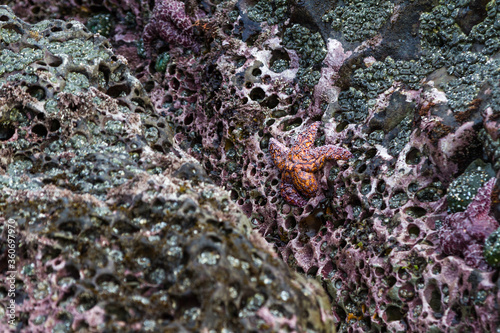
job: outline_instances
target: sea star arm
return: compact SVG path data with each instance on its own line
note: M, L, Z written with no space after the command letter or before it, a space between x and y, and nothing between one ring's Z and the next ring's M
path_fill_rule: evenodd
M468 206L466 211L468 215L472 218L476 218L480 216L484 216L488 215L491 207L491 195L497 178L492 178L482 186L478 191L472 202Z
M320 122L316 122L311 125L303 132L298 135L295 141L294 146L292 149L293 152L296 153L309 150L313 146L317 131L321 123Z
M192 23L188 15L186 14L185 5L183 2L179 1L168 0L166 1L164 0L162 3L163 7L160 7L159 13L160 17L169 18L173 23L176 27L189 33L192 33Z
M307 204L307 200L300 195L294 186L290 183L282 179L282 181L280 185L280 191L281 195L287 203L288 203L295 206L301 207Z
M483 246L478 244L472 244L465 248L463 253L465 261L468 266L480 268L478 269L486 271L492 270L491 269L485 261L483 252L484 252Z
M273 160L274 164L277 166L280 171L283 171L285 167L286 162L288 153L289 153L289 149L287 148L282 144L273 138L271 138L269 142L269 151Z
M195 52L199 52L199 44L194 40L191 18L185 13L185 5L182 1L172 0L166 0L157 2L153 10L153 15L150 21L146 26L143 35L143 40L145 48L150 55L151 53L154 40L159 37L168 43L175 44L179 44L185 47L192 48Z
M180 30L170 21L161 21L162 27L158 32L161 39L170 44L175 44L173 45L179 44L184 46L189 47L198 52L199 47L198 45L191 35L185 31Z
M298 170L293 172L292 176L293 184L298 191L307 197L311 197L315 196L319 188L317 180L312 172L307 172L302 170Z
M314 172L322 168L326 160L348 160L353 156L347 149L340 147L332 145L326 145L324 146L318 147L310 150L308 156L307 160L301 163L301 169L308 172Z

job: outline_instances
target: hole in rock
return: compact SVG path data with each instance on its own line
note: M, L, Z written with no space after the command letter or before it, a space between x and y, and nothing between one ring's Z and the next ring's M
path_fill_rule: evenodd
M416 238L418 237L420 233L420 229L417 225L413 224L410 224L407 229L408 233L409 234L411 238Z
M408 215L412 217L419 218L425 215L426 214L426 210L423 208L416 206L412 207L409 207L404 210L404 212Z
M262 88L258 87L252 89L249 95L249 96L252 100L259 101L263 100L265 97L266 96L264 91Z
M40 101L44 99L46 96L44 89L38 86L32 86L28 88L27 92L33 97Z
M419 150L415 148L411 148L411 150L407 153L406 158L406 160L407 164L411 165L415 165L419 163L421 159L421 154Z
M262 71L258 68L256 68L252 70L252 75L256 77L261 75L262 73Z
M405 312L400 308L396 306L392 306L392 305L388 307L387 308L385 312L385 313L387 317L387 321L391 322L392 321L396 321L400 320L404 318Z
M32 132L33 133L40 137L46 137L48 133L48 132L45 126L41 124L38 124L34 126L33 125Z
M274 94L270 96L262 103L262 105L267 107L270 109L272 109L279 105L279 99L277 95L275 94Z
M9 125L0 124L0 140L4 141L9 139L12 138L15 133L15 129L13 126Z
M106 94L113 98L117 98L121 96L122 94L126 95L130 94L131 91L129 86L126 84L118 84L109 88L106 92Z

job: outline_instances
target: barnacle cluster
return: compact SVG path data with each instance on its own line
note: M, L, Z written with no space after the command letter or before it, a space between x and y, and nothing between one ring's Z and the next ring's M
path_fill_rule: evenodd
M500 228L494 232L489 235L489 237L485 240L484 251L485 260L493 267L499 267L500 263Z
M467 9L468 1L450 4L441 4L433 8L431 12L423 13L420 17L420 28L422 56L413 60L394 59L389 55L383 60L376 61L368 66L362 66L354 70L351 83L360 93L365 105L370 105L373 99L391 86L395 82L399 82L411 89L421 89L421 83L433 73L444 67L448 76L439 79L439 88L445 91L449 106L457 113L466 112L470 107L485 82L494 81L499 64L497 59L489 56L493 53L488 49L495 30L494 25L489 25L486 30L483 25L490 23L495 16L498 5L492 0L487 6L487 17L481 22L472 26L471 32L467 36L458 23L462 23L460 14ZM352 110L343 117L344 121L353 122ZM488 31L488 39L483 36L478 39L478 33L481 29ZM342 92L339 98L341 103L345 96ZM439 28L439 33L434 31ZM361 113L356 118L362 117Z
M346 0L343 5L338 4L334 8L323 15L322 19L324 22L331 23L331 27L336 31L340 31L347 42L360 42L376 35L383 26L388 20L394 9L394 5L392 1L374 1Z
M94 33L98 33L106 37L110 37L113 27L114 29L114 24L112 16L109 14L98 14L88 19L86 25L89 30Z
M300 55L300 67L297 73L297 78L300 84L307 87L312 88L318 83L321 75L318 66L324 59L327 51L323 40L319 32L312 33L309 29L299 24L295 24L285 30L283 38L283 46L289 49L295 50Z
M261 0L248 9L248 17L252 20L256 22L262 22L266 21L269 25L274 24L286 20L286 15L288 8L287 4L287 0L275 0L271 1L267 0Z

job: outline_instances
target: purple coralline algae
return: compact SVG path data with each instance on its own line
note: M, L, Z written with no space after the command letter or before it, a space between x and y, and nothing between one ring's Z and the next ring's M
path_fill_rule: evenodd
M446 216L438 233L441 246L444 253L463 256L467 265L489 271L493 268L486 263L483 253L483 246L486 238L499 227L498 221L489 215L491 206L491 198L493 189L496 179L492 178L482 187L464 212L457 213Z
M97 258L110 257L101 253L120 232L127 235L142 226L141 217L154 212L146 227L170 216L178 222L166 232L194 242L182 242L183 253L194 253L182 275L166 275L166 284L173 284L168 300L185 295L179 276L200 276L196 297L213 297L204 292L205 264L215 262L235 276L236 291L263 271L256 271L248 278L224 266L224 252L214 244L221 231L208 222L182 233L184 225L191 223L177 208L186 201L170 200L176 191L218 214L227 207L213 197L223 187L229 201L243 211L256 231L274 248L275 256L299 274L316 278L330 297L335 326L338 332L463 332L496 332L500 327L499 267L488 267L481 256L482 243L500 219L499 181L484 184L500 177L500 4L496 1L350 1L221 0L216 2L198 1L153 1L88 0L59 3L47 0L22 0L11 4L35 23L43 17L67 19L74 16L93 32L109 32L108 43L116 57L104 62L94 61L88 69L67 67L70 57L56 54L59 29L70 29L61 22L52 32L44 27L18 42L19 30L11 25L0 30L3 45L12 45L13 51L48 32L50 53L24 50L21 58L6 51L0 69L13 75L9 82L36 80L31 74L21 75L15 67L27 57L40 78L62 65L70 71L64 83L36 81L40 88L21 84L37 106L46 97L49 111L58 105L67 117L89 99L74 96L74 91L91 84L92 99L103 100L106 93L116 102L105 120L97 119L85 127L77 122L75 144L85 142L106 123L107 133L101 141L111 146L90 156L102 166L92 170L77 150L45 160L45 146L26 150L25 146L56 134L59 126L48 116L25 115L14 105L8 118L2 118L2 142L16 147L2 147L2 158L9 185L29 167L39 176L32 186L51 186L96 197L104 204L126 215L99 218L97 233L105 233ZM300 208L282 200L281 174L272 161L270 138L279 138L285 148L314 122L322 122L313 146L344 146L353 156L349 163L328 162L314 174L322 188ZM250 321L271 329L302 330L305 318L292 311L283 317L276 312L283 304L262 303L261 295L244 299L224 298L223 304L236 307L243 318L251 309ZM198 308L208 316L206 307L174 309L167 300L164 318L181 314L186 320L196 318ZM42 236L68 242L77 229L64 225L58 231L49 226ZM117 283L98 267L91 278L94 284L111 292ZM120 296L104 303L104 311L121 324L132 319L119 317ZM487 252L492 264L498 263L498 231L494 232ZM160 271L176 270L175 262L154 261L153 276L162 276ZM123 280L148 288L137 267ZM206 229L218 235L204 237L209 250L191 251ZM168 196L144 202L155 195L135 190L134 186L165 194L164 187L172 190ZM178 187L168 187L159 174L175 174L174 181L183 180ZM178 154L194 163L167 168ZM122 238L110 247L121 252L131 243ZM177 245L173 241L161 248L171 259ZM122 137L119 117L125 117L127 140L113 141ZM128 181L131 186L121 188L120 199L109 190ZM133 182L137 169L146 170L150 176ZM54 245L49 260L66 256ZM120 69L125 60L134 71L128 77ZM68 123L58 120L61 131L72 131ZM69 160L81 179L66 171ZM162 303L143 288L145 299ZM129 84L133 75L145 90ZM134 300L138 314L146 306ZM135 252L140 259L146 251L143 246ZM96 295L82 295L84 305ZM163 215L155 215L165 204L168 209ZM97 308L94 322L99 323L101 310ZM121 170L107 160L126 165ZM77 276L74 269L60 276ZM53 96L59 88L63 93L58 99ZM121 269L136 262L115 265ZM136 257L126 252L124 261ZM215 192L205 191L208 183Z

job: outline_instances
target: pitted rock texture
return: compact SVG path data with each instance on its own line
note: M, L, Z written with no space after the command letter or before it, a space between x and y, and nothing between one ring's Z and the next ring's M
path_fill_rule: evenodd
M213 184L197 161L180 149L174 141L169 123L157 114L142 85L130 72L125 58L114 54L106 38L91 33L78 21L47 20L31 25L17 18L7 6L0 6L1 65L0 74L0 244L6 244L8 230L5 223L11 219L17 224L16 328L8 327L6 319L0 322L0 331L53 332L111 332L115 331L188 332L218 331L265 332L303 332L308 331L335 332L328 299L318 283L291 272L251 227L247 218L230 199L230 193ZM0 248L0 278L5 281L7 248ZM2 288L0 306L5 311L9 299Z
M200 44L200 54L195 54L171 40L156 39L150 57L143 59L140 44L133 46L132 36L139 40L143 32L141 28L127 36L116 33L110 37L118 52L126 57L136 71L159 115L172 122L175 141L200 162L211 180L229 190L233 201L251 218L252 226L260 231L289 266L300 272L320 279L334 302L332 309L340 332L390 331L496 331L500 325L499 314L498 267L486 270L465 259L465 253L446 253L438 236L443 223L468 206L488 177L482 171L476 174L467 169L478 159L492 166L496 179L500 168L500 124L499 26L500 8L497 1L314 1L279 0L265 1L231 0L218 3L186 1L186 13L196 24L192 33ZM322 122L315 146L336 145L348 149L355 155L353 161L345 164L327 163L318 176L319 194L302 208L287 204L280 195L280 176L270 157L269 142L272 137L289 146L297 135L316 120ZM483 216L498 220L500 213L498 188L493 188L492 208ZM484 250L490 263L496 264L497 234L493 234ZM459 185L468 178L475 182L467 191ZM154 17L149 8L140 10L144 17ZM206 15L197 22L196 9L203 11Z
M498 58L488 39L496 34L497 3L462 2L454 4L419 1L383 2L334 2L312 9L309 3L288 1L283 15L291 21L268 14L284 6L281 2L226 1L207 16L205 52L198 56L189 55L170 43L165 49L158 45L157 55L169 54L170 58L164 73L149 71L154 84L150 97L157 108L172 118L177 142L202 162L213 181L231 190L232 198L251 218L252 223L276 248L283 260L300 272L321 278L334 303L333 310L340 331L458 330L496 330L500 318L494 310L500 294L497 285L498 275L464 260L465 254L444 253L438 238L439 227L449 214L447 191L453 182L453 199L466 207L476 194L456 189L457 179L478 158L493 165L494 173L498 173L496 97L498 93ZM280 193L280 174L270 158L269 141L274 137L287 146L313 122L322 121L315 146L335 145L348 149L355 155L352 162L340 165L330 161L318 176L319 194L302 208L285 203ZM372 7L380 11L381 15L365 15ZM477 15L467 14L467 5L476 8ZM334 27L337 18L347 20ZM497 208L497 200L493 198L493 213ZM305 35L314 36L307 44ZM364 30L356 34L353 27Z

